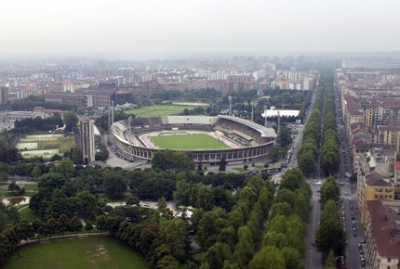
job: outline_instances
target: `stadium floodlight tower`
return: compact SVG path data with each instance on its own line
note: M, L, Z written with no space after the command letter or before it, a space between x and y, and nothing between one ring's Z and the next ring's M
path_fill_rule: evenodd
M128 119L128 124L129 130L128 128L129 132L128 130L129 137L128 135L129 142L128 146L129 145L128 149L129 153L132 153L133 152L132 143L132 125L131 127L132 116L129 116ZM130 157L129 158L132 162L133 160L133 155L131 154L129 154Z
M229 95L228 97L229 103L229 116L232 116L232 96Z
M266 109L267 111L267 107L268 106L264 105L264 125L266 128L267 124L267 114Z
M251 100L250 105L251 103L251 121L254 122L254 104Z

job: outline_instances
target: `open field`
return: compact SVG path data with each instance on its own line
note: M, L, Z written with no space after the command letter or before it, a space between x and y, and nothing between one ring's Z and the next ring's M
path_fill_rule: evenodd
M212 149L229 149L229 147L223 143L212 137L206 134L195 134L195 135L159 136L155 136L149 137L150 141L156 146L161 149L187 150L198 150L203 149L201 150Z
M28 207L26 208L25 208L19 212L20 218L21 220L25 220L23 219L30 221L28 222L32 222L36 217L37 219L37 217L33 211Z
M21 153L22 157L27 158L31 158L36 156L39 157L43 157L44 159L49 158L50 158L56 154L59 154L59 150L57 149L49 149L47 150L38 150L22 151Z
M197 106L181 105L152 105L154 106L149 106L141 108L130 110L125 111L126 114L133 114L137 117L145 118L149 117L153 117L166 116L175 115L183 112L183 111L186 107L189 111Z
M27 142L21 143L21 142L17 144L16 148L20 150L37 150L39 146L38 144L40 143L36 142Z
M55 154L62 154L68 150L75 145L74 137L65 137L59 134L52 134L50 135L29 135L25 138L20 139L20 141L17 145L17 148L21 150L21 153L24 158L31 158L35 156L40 157L40 156L46 159L51 157Z
M121 269L136 268L145 269L150 268L141 256L113 238L102 236L87 236L89 237L71 238L67 238L59 240L53 240L48 243L37 244L25 246L20 248L16 251L16 255L13 255L2 264L0 264L0 268L15 269L70 269Z

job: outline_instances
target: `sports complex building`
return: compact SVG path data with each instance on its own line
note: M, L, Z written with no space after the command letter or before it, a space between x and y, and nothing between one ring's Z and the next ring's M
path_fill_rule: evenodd
M277 136L274 129L265 127L250 121L235 117L219 115L214 117L206 116L172 116L145 118L132 118L129 120L119 121L112 124L111 129L111 135L117 152L125 158L129 160L140 161L150 161L157 151L168 149L185 151L189 153L197 164L200 162L204 165L216 165L224 156L228 164L238 164L249 161L256 161L265 157L272 146ZM157 139L163 138L163 142L157 145ZM199 138L206 138L209 140L202 140ZM179 148L175 148L178 143ZM187 149L184 145L188 145Z

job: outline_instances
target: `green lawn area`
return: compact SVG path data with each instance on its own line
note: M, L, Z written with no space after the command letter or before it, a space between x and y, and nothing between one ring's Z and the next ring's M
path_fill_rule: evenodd
M230 147L210 136L206 134L198 134L194 135L188 135L166 136L154 136L149 138L152 143L159 148L164 149L185 150L208 149L229 149Z
M48 136L44 135L42 136L28 136L25 138L21 139L17 146L19 148L23 150L21 153L23 157L27 158L31 158L35 156L42 156L45 160L51 157L55 154L62 154L67 151L69 151L71 147L75 146L74 136L66 137L62 135L50 135ZM36 141L36 150L34 150L34 141ZM26 147L28 150L24 150Z
M243 172L244 170L244 168L242 167L236 167L232 168L232 169L239 172Z
M37 192L38 190L38 185L36 184L26 184L24 185L25 191L33 192Z
M141 108L130 110L125 111L126 114L133 114L137 117L146 118L150 117L167 116L174 115L182 113L186 107L189 111L197 106L172 105L152 105L154 106L149 106Z
M13 255L2 264L0 264L0 268L15 269L93 269L128 269L132 268L145 269L150 268L143 258L143 257L133 251L123 244L112 238L104 236L90 236L82 238L71 238L58 240L54 240L49 243L36 244L22 247L16 251L17 256Z
M33 211L28 207L24 209L19 212L20 218L22 220L24 219L30 221L28 222L32 222L36 217Z

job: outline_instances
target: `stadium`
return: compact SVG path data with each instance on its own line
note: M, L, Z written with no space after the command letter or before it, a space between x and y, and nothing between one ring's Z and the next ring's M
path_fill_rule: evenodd
M196 163L201 163L206 166L216 165L224 156L228 164L240 164L251 161L256 161L264 158L273 144L277 136L275 130L271 128L267 128L250 121L235 117L219 115L214 117L206 116L173 116L142 118L131 118L127 120L115 122L111 126L111 135L117 152L124 158L131 161L151 161L154 154L158 151L167 149L184 151L188 152Z

